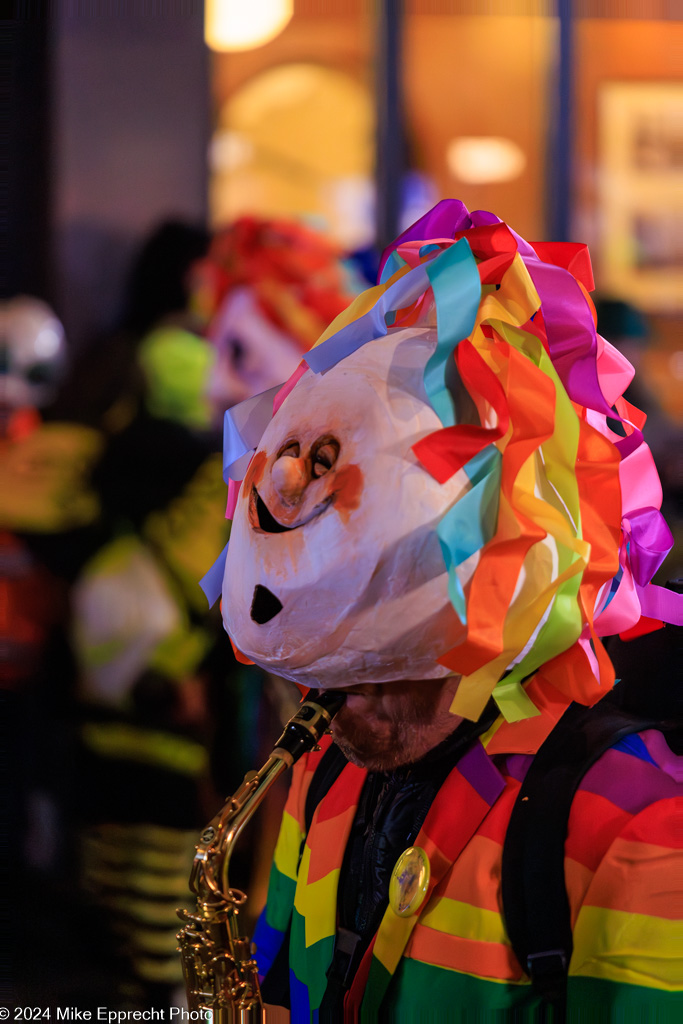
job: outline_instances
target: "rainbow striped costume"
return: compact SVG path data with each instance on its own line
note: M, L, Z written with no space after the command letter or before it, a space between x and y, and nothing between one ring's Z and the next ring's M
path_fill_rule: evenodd
M512 724L499 720L457 763L438 793L416 841L430 855L431 877L426 899L415 915L403 919L388 908L346 998L346 1019L406 1021L532 1020L540 1002L511 950L501 912L500 880L503 843L511 809L533 754L554 724L555 716L549 709L539 718ZM585 776L573 803L565 849L565 872L574 939L568 986L568 1021L679 1021L683 1014L683 875L680 857L683 835L682 758L674 757L659 732L649 730L621 741L598 760ZM303 847L305 801L310 781L327 745L296 765L272 868L268 900L255 935L260 970L265 975L288 931L292 1021L317 1021L334 944L338 882L342 859L366 772L348 763L317 808Z

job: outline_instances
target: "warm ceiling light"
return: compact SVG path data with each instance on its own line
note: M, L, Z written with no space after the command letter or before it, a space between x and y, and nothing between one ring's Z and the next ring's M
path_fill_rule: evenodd
M513 180L521 174L526 164L525 154L514 141L501 137L459 137L450 142L447 151L447 162L449 170L454 177L467 184L488 184Z
M208 46L215 51L238 51L258 47L272 40L283 30L293 15L293 0L205 0L205 39Z

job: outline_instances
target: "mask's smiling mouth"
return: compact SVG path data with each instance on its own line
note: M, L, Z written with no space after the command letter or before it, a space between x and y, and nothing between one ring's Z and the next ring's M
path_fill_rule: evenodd
M272 514L254 486L253 485L249 499L248 517L252 528L261 532L274 534L279 533L289 532L305 525L324 511L330 504L334 496L333 494L326 497L322 503L318 504L306 518L290 527L279 522Z
M252 487L249 504L249 518L253 527L267 533L277 533L288 532L295 527L288 527L278 522L272 515L258 493L255 487Z

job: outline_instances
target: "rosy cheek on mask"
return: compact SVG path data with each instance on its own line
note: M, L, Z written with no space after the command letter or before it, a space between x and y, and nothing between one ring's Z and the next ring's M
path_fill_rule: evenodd
M338 514L343 523L347 523L351 512L358 508L360 504L363 490L363 475L359 466L351 464L341 468L331 479L328 493L333 495L333 508Z

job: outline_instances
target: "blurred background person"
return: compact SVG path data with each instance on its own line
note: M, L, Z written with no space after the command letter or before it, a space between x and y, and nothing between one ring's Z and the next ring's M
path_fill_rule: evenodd
M207 387L215 427L221 430L225 409L287 380L306 353L337 314L342 311L365 284L352 261L343 261L343 251L321 232L292 219L243 216L215 233L207 256L192 267L193 305L207 326L205 331L217 354Z
M66 810L72 783L73 729L70 712L75 672L68 640L70 582L78 570L82 540L96 532L102 506L91 482L92 469L102 451L101 434L89 427L49 417L49 408L67 371L68 355L63 326L49 305L34 296L19 295L0 303L0 680L6 742L6 855L12 886L11 915L16 924L16 949L29 939L37 892L52 907L60 906L65 880L73 878ZM44 939L49 944L51 915L46 915ZM73 921L80 920L77 908L72 907Z
M319 234L294 223L242 219L217 234L206 257L195 260L202 233L180 224L164 224L149 238L132 268L122 326L112 341L131 361L118 378L126 383L118 394L108 394L97 418L107 443L92 476L102 504L101 543L85 563L73 585L71 638L78 668L79 729L78 794L73 811L79 829L83 882L116 951L117 995L121 1006L171 1006L182 976L176 951L177 907L188 902L187 878L197 831L232 784L258 758L262 730L270 738L275 727L259 713L262 673L235 661L216 612L209 613L198 582L227 540L219 428L227 406L289 377L329 316L341 311L353 295L338 250ZM259 857L246 854L236 869L249 883ZM289 697L270 680L271 706ZM86 373L91 377L98 358L90 356Z
M105 445L91 476L102 508L97 541L83 561L72 587L70 636L77 668L78 751L71 813L77 832L82 887L97 915L111 965L107 989L100 994L123 1007L170 1006L181 978L175 947L176 907L186 902L188 858L213 797L208 762L211 729L206 710L205 688L213 646L223 640L217 622L208 615L197 584L215 548L227 540L220 485L221 463L218 440L208 431L209 415L204 393L213 357L212 347L199 335L188 302L187 269L205 251L209 239L205 229L177 221L161 223L144 243L131 268L119 328L90 346L75 369L61 402L78 416L97 424ZM146 344L153 350L161 344L172 373L146 374L140 355Z
M62 774L54 771L52 760L59 762L60 742L53 715L63 722L63 699L69 684L70 663L65 646L71 537L92 528L100 513L100 504L88 478L101 448L99 434L87 427L43 418L45 409L51 402L66 370L67 354L63 325L45 302L30 296L18 296L0 305L0 545L2 599L0 603L0 676L8 704L11 743L24 757L30 752L28 771L18 771L10 788L18 839L10 848L21 869L23 860L45 871L54 871L59 857L64 855L58 810L64 782ZM44 838L38 846L33 840L43 826ZM63 554L56 560L49 556L57 548ZM13 768L21 762L11 758Z

